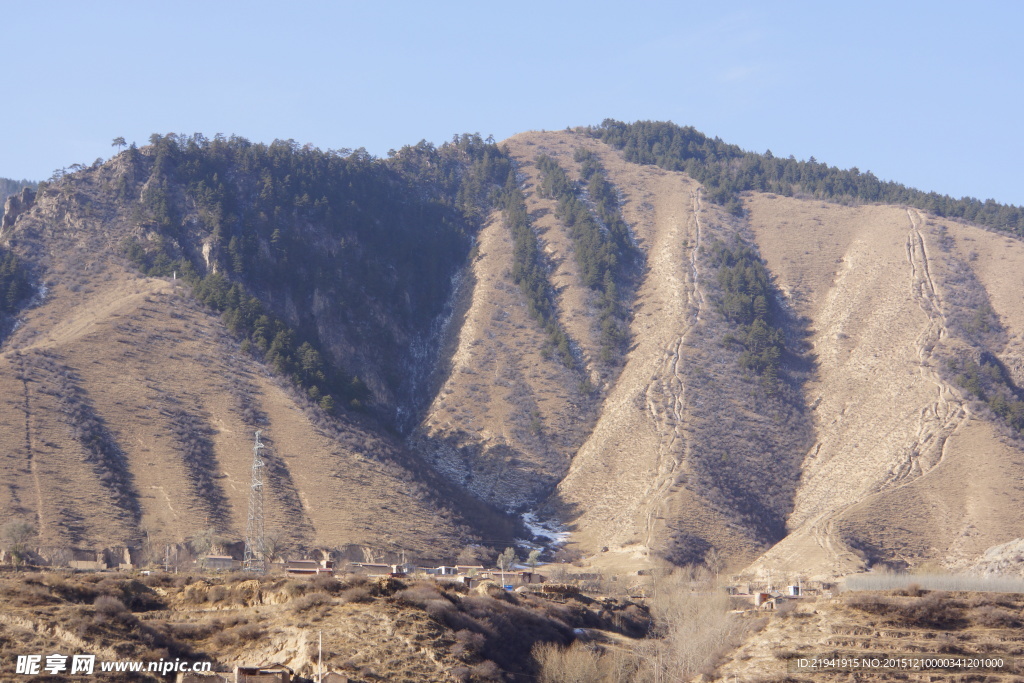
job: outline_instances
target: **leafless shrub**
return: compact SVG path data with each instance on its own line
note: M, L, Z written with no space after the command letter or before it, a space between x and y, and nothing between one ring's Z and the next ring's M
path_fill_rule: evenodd
M218 629L223 629L248 624L249 620L247 616L238 612L237 614L231 614L221 618L215 619L211 622L214 627Z
M452 593L442 592L442 598L429 601L423 607L433 616L457 608L457 599Z
M171 623L168 627L172 636L192 640L201 640L209 637L219 630L213 624L207 623Z
M890 600L882 596L872 594L851 596L846 598L846 604L850 607L869 614L880 615L886 614L890 609Z
M565 648L550 643L538 644L534 649L534 656L540 666L542 683L587 683L607 680L602 671L601 653L577 641Z
M897 595L902 595L912 597L920 597L924 592L918 583L911 583L904 589L900 589L893 592Z
M406 603L422 607L439 600L445 600L442 594L433 583L425 582L417 582L408 588L395 593L394 597Z
M989 628L1017 628L1023 624L1017 615L1005 609L998 607L989 605L975 609L972 614L972 620L977 624Z
M219 648L234 646L258 639L265 635L265 630L257 624L245 624L217 633L213 638L214 644Z
M32 607L45 605L56 602L49 589L37 581L33 580L27 580L10 591L7 597L12 602L21 606Z
M455 632L455 644L452 648L452 654L458 657L469 657L474 655L482 650L485 643L485 639L483 635L467 629L463 629Z
M127 612L127 608L123 602L117 598L106 595L101 595L95 599L94 605L97 613L107 616L116 616Z
M973 608L988 606L997 606L1012 609L1016 609L1016 603L1008 597L990 593L985 593L977 595L971 596L967 602L967 606Z
M952 599L944 592L931 592L919 598L899 599L870 594L866 595L853 595L847 598L847 604L856 609L879 616L892 623L900 626L937 629L947 629L962 626L965 622L961 603Z
M945 654L963 654L965 651L960 641L955 637L949 634L942 634L934 640L934 648L938 653Z
M311 579L310 583L315 590L322 591L332 594L337 594L342 590L343 584L336 578L328 574L318 574Z
M364 586L370 583L370 579L366 576L361 574L347 574L342 577L343 585L347 588L349 587Z
M373 598L370 591L370 588L364 585L360 585L344 589L339 595L339 598L342 603L363 603L372 602Z
M383 576L374 581L370 588L372 596L390 596L406 588L406 584L399 580L388 576Z
M794 616L796 613L796 602L789 600L778 600L776 604L776 614L781 617L786 618Z
M296 612L304 612L314 607L331 603L331 598L327 593L320 591L316 591L302 596L296 599L291 602L291 608Z
M472 676L481 681L500 681L504 679L503 673L496 663L490 660L486 660L473 666L471 669Z
M310 584L303 582L301 582L290 580L284 583L281 589L290 599L294 599L304 594L307 590Z
M85 638L89 637L97 627L92 615L80 609L75 611L64 619L64 625L66 628L80 637Z

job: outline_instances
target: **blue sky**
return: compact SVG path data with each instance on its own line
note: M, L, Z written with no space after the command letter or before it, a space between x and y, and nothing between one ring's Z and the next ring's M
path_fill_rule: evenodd
M144 144L152 132L237 134L258 142L290 138L324 148L366 147L373 155L424 139L439 143L460 132L478 132L501 139L520 131L600 123L603 118L672 120L749 149L862 169L926 190L1024 205L1024 134L1021 125L1024 97L1024 3L773 3L607 2L390 2L371 7L367 2L278 3L260 2L31 2L0 0L6 62L0 119L0 177L45 179L57 168L109 156L116 135Z

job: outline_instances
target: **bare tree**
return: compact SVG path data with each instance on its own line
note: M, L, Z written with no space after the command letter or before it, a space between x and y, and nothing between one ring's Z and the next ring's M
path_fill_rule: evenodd
M542 551L539 549L531 550L527 558L526 563L531 569L531 571L535 571L536 567L539 562L540 556Z
M13 565L18 566L24 562L28 551L28 543L37 533L36 527L30 522L19 517L6 523L0 533L5 549L9 552Z
M703 568L686 568L659 579L651 604L651 611L655 619L660 639L648 642L654 650L642 659L649 670L640 677L644 680L686 680L714 666L716 660L739 640L748 625L729 614L728 596L717 588L717 584L710 572Z
M190 544L197 558L201 560L210 554L213 550L215 542L215 533L212 527L200 532L190 539Z
M505 586L505 579L504 574L512 569L513 566L519 561L514 548L508 547L497 557L497 565L502 573L502 585Z
M485 549L480 546L472 545L468 545L461 550L456 559L456 564L463 565L477 565L483 563L487 553Z
M73 554L70 548L65 545L61 545L53 548L49 553L49 561L51 566L59 568L68 566L69 562L73 559Z
M534 647L533 654L541 668L540 680L544 683L592 683L609 679L604 675L600 653L588 648L580 642L575 642L564 648L552 643L541 643Z
M267 561L274 561L280 558L286 549L287 541L287 535L283 532L279 530L273 530L265 533L264 540L264 549Z
M716 548L712 548L705 554L704 561L705 566L715 575L716 581L721 571L725 568L725 559Z

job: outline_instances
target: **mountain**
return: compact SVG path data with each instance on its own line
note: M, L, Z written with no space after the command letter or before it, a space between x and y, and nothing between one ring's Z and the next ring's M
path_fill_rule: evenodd
M500 145L465 135L437 148L424 142L376 160L361 150L324 152L286 140L263 146L238 138L159 135L101 165L67 174L8 206L1 235L9 304L0 365L0 425L8 447L0 509L38 525L40 548L131 548L131 554L184 542L212 529L226 546L244 536L253 430L261 429L269 449L267 527L293 550L339 550L352 557L412 554L448 562L468 544L503 547L528 534L516 517L526 511L568 525L570 551L611 572L634 571L666 561L829 576L873 566L965 565L991 548L1024 537L1018 480L1024 475L1024 311L1019 294L1024 255L1020 208L927 194L859 172L747 152L673 124L607 122L596 128L516 135Z
M346 157L299 149L290 143L256 148L241 140L212 141L207 149L162 138L145 150L130 149L101 168L79 171L26 196L5 218L8 271L37 283L37 292L3 346L1 423L7 440L2 505L5 513L33 520L45 551L129 547L144 555L212 532L226 544L240 541L246 527L254 430L262 428L267 450L266 527L284 549L339 548L355 558L403 552L440 561L454 556L475 536L511 544L517 528L435 475L403 445L393 426L358 404L374 391L376 411L387 418L402 408L402 384L410 375L389 364L396 348L430 347L431 326L442 311L445 289L470 247L457 211L411 185L407 177L359 153ZM444 253L425 262L401 261L400 250L429 256L431 245L417 241L429 230ZM338 218L316 227L311 216L331 213L321 200L331 192ZM268 194L275 179L291 201L284 207ZM443 173L439 158L430 158L432 172ZM262 173L249 173L246 164L263 164ZM310 169L316 163L337 164L333 169ZM357 365L362 379L341 369Z

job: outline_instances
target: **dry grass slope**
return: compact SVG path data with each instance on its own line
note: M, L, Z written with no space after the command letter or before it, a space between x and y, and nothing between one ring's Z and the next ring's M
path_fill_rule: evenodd
M470 530L451 508L454 493L432 490L428 480L401 464L412 461L402 445L365 419L330 421L243 352L217 317L196 304L181 281L141 277L117 256L120 240L138 228L119 206L102 204L103 193L87 194L117 169L102 169L82 179L75 196L53 188L10 231L16 247L31 256L46 286L45 298L23 314L23 323L0 350L0 382L7 390L0 405L0 432L8 445L3 458L3 514L34 519L43 548L93 548L179 544L213 526L226 540L239 542L245 530L253 430L263 428L268 450L267 530L286 531L293 552L316 547L346 549L362 559L361 546L379 552L404 550L426 558L453 558Z
M628 641L645 633L651 622L646 610L632 603L575 596L554 601L538 595L472 593L429 581L403 582L387 578L371 582L361 576L301 578L230 576L200 578L182 574L154 575L135 580L109 576L50 573L0 577L3 599L0 605L0 677L7 681L17 654L36 652L89 652L101 661L179 659L187 661L211 661L215 670L277 662L310 679L316 673L318 638L322 633L324 670L341 672L355 682L398 681L408 682L534 680L538 668L530 653L537 643L569 644L576 637L574 629L586 628L593 638ZM122 680L165 680L155 675L134 676Z
M1017 681L1024 672L1019 662L1024 649L1020 628L1024 612L1021 595L990 593L945 593L912 588L900 591L846 593L839 597L810 599L788 604L784 611L771 614L766 626L746 640L715 673L715 680L788 681L857 681L861 680L904 681L968 680L975 681ZM916 671L906 667L885 671L799 672L789 668L800 658L827 657L835 655L864 659L909 658L937 655L941 658L1003 658L1007 667L991 667L970 673L953 670Z
M842 574L876 561L904 567L925 561L954 562L980 554L986 548L1021 536L1024 530L1020 516L1009 512L1019 505L1020 445L998 436L999 426L971 406L964 394L941 374L945 358L969 355L977 344L963 322L987 300L991 301L1009 339L1020 338L1019 320L1011 315L1019 306L1004 291L1015 284L984 277L989 265L951 245L1005 243L1003 236L962 225L937 221L912 210L880 206L848 207L756 194L745 199L752 230L765 257L796 310L810 319L818 375L807 390L814 413L816 440L806 457L790 525L791 534L753 568ZM998 348L1011 368L1017 356ZM1020 249L1010 249L1010 258L1019 258Z

